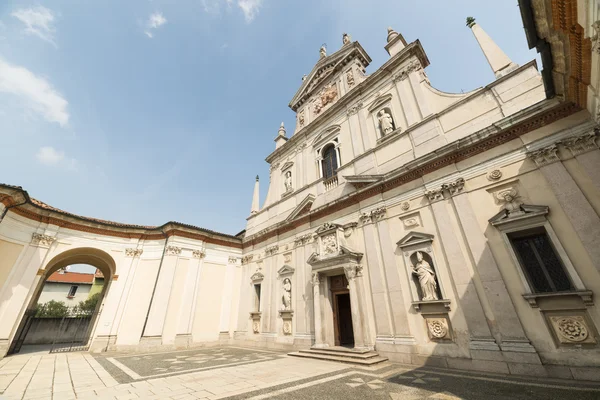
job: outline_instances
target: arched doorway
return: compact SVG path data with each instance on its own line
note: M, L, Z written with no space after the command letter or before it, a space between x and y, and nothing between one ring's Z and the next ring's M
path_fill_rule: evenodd
M51 352L87 350L93 337L97 321L116 269L115 261L107 252L93 248L78 248L66 251L54 257L40 272L40 277L31 296L9 348L8 354L18 353L27 341L47 344L46 348ZM81 277L70 271L69 267L74 265L85 265L95 268L90 287L84 287ZM60 298L65 293L68 303L57 301L56 290ZM48 285L52 285L52 290L48 290ZM35 334L31 331L33 326Z

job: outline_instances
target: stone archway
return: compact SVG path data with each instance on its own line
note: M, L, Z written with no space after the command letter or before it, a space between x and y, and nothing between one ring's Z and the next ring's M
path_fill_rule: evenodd
M91 316L84 335L85 344L88 345L92 339L100 313L102 309L103 303L116 271L116 264L113 258L109 254L102 250L96 248L86 247L82 247L65 251L55 256L44 266L38 272L39 277L33 286L35 287L27 302L27 306L18 321L17 328L10 344L8 354L10 354L18 352L25 338L28 322L35 311L39 299L48 278L56 271L67 266L75 264L86 264L95 267L101 271L104 277L104 283L95 309Z

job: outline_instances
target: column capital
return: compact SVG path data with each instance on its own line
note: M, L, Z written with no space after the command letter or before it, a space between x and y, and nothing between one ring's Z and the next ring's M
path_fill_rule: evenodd
M433 203L444 199L445 198L449 198L453 196L462 192L465 184L465 180L461 177L453 182L446 183L437 188L425 191L425 195L428 199L430 203Z
M595 131L581 135L565 139L560 143L571 152L574 157L576 156L592 150L598 149L599 147L596 141L597 137L597 131Z
M350 264L352 265L348 265L344 266L344 270L346 277L348 281L352 281L356 278L362 276L362 271L363 267L360 265L354 264Z
M125 252L126 257L139 257L143 253L143 249L127 248L126 247Z
M312 272L311 280L311 284L314 286L318 286L320 283L320 276L319 272Z
M170 245L165 248L165 255L172 256L172 255L177 256L181 254L182 249L181 247L173 246Z
M558 153L558 148L556 144L553 144L538 150L529 152L528 151L527 156L533 161L534 161L538 168L555 162L559 162L560 160Z
M192 254L194 258L202 259L206 257L206 253L205 250L200 249L198 250L194 250L193 249Z
M33 233L32 236L31 244L34 245L42 247L48 247L52 245L52 244L56 239L55 237L43 234L35 233Z

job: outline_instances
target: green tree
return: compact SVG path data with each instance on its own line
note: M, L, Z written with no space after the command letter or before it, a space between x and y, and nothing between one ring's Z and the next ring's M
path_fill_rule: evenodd
M78 306L79 310L83 311L87 313L92 313L95 309L98 302L100 298L100 293L95 293L89 297L84 301L80 301Z
M38 304L37 311L35 316L39 318L51 318L64 317L68 315L69 311L68 306L64 302L60 301L51 300L41 305Z

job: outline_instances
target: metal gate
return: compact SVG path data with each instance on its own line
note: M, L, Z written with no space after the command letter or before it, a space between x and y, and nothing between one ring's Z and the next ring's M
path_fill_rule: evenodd
M38 310L36 309L29 309L25 311L25 312L21 323L7 353L8 355L16 353L19 353L29 330L33 321Z
M79 309L76 307L69 310L68 314L61 319L54 338L50 352L51 353L79 351L85 351L89 350L90 334L93 327L93 322L98 313Z

